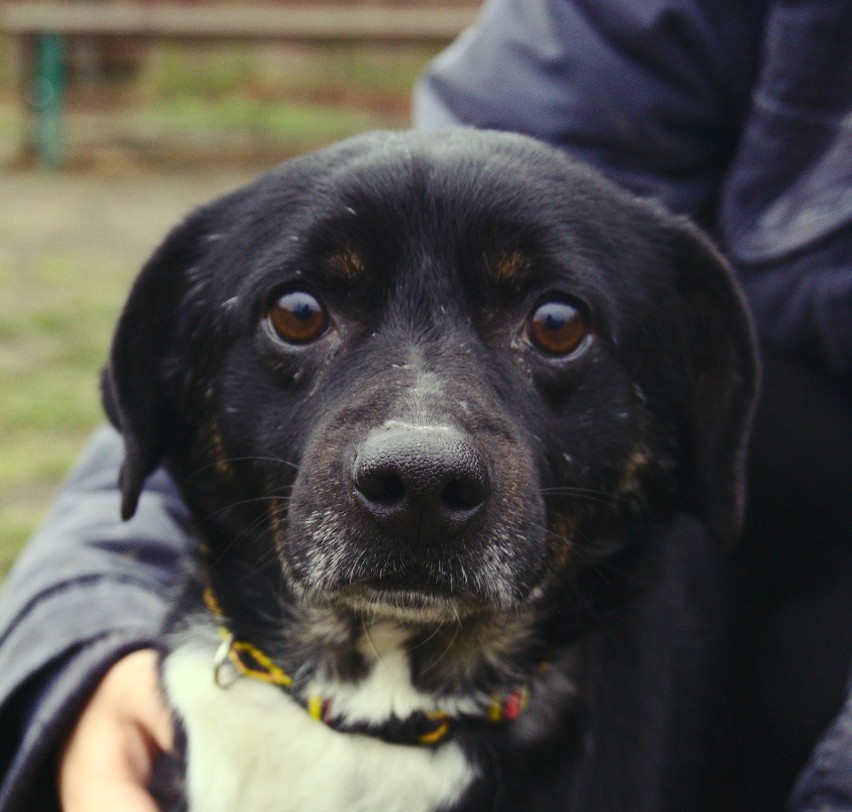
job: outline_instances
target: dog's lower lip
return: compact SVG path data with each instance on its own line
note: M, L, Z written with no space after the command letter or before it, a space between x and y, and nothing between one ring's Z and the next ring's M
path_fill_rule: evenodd
M421 576L388 575L374 578L352 585L354 589L374 600L401 605L462 606L472 603L472 596L465 591L454 588L448 583L437 583L432 579Z
M377 616L383 616L404 622L419 623L440 623L456 620L481 611L481 607L462 596L453 596L444 592L430 592L408 588L391 588L383 581L381 588L364 584L354 585L344 588L338 593L337 598L341 605L360 612L366 611Z
M427 584L421 579L394 575L377 577L344 587L339 594L345 600L358 603L367 602L372 605L383 605L413 608L461 606L469 602L469 598L433 583Z

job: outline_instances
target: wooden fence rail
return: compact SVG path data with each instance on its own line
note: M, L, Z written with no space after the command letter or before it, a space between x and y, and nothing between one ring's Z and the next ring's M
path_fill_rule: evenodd
M0 3L0 30L19 39L24 57L27 99L33 119L30 131L39 162L49 166L60 166L63 160L64 42L70 37L113 37L156 40L168 39L197 42L223 42L240 41L384 44L441 44L449 41L474 21L477 12L474 7L324 7L246 6L110 5L95 3Z

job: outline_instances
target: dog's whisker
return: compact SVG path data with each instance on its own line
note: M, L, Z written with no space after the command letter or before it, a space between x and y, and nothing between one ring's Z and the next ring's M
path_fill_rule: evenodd
M455 622L453 625L454 630L452 636L439 654L425 665L423 669L424 673L428 673L434 670L451 650L457 639L463 627L463 625L456 606L451 603L451 608L455 616Z
M223 457L199 467L189 473L187 479L192 479L204 474L215 468L224 464L228 465L236 463L255 462L273 463L275 465L282 465L291 468L297 472L301 469L299 465L279 457L271 456L251 455L243 456Z
M214 568L224 560L226 559L229 554L245 540L257 535L267 522L270 521L268 516L261 514L245 526L242 531L229 539L227 543L217 548L217 553L209 562L209 567Z
M577 486L569 486L562 485L558 486L548 486L539 488L539 493L545 495L561 494L568 495L597 495L603 497L608 497L612 494L608 491L596 488L584 488Z
M378 650L372 637L370 629L366 622L365 612L360 614L362 632L364 632L364 636L371 650L375 656L376 661L382 661L382 656Z
M438 622L427 637L419 641L415 644L407 648L406 650L409 654L413 653L419 649L424 647L436 637L442 631L444 624Z
M538 491L544 498L565 497L570 497L579 502L590 503L609 506L615 503L629 503L630 499L624 496L605 491L593 489L583 489L559 487L543 488Z
M263 496L247 498L228 503L214 511L209 512L199 518L199 523L204 523L212 521L221 517L236 508L245 507L254 504L267 502L271 500L268 494ZM288 501L289 497L282 495L274 495L275 501Z

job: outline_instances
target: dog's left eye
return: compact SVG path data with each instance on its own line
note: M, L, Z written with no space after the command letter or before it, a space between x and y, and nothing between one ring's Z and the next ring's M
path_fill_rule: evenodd
M312 342L324 334L330 322L328 312L320 300L310 293L302 290L291 290L278 295L272 302L268 310L267 317L270 324L279 337L286 342L294 344L304 344Z
M527 337L534 346L548 355L557 356L568 356L580 348L588 334L588 323L581 306L570 301L558 299L548 299L538 305L527 319L526 328Z

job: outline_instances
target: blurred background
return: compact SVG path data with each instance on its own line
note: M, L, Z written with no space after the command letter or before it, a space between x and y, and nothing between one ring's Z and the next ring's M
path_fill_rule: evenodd
M249 0L221 3L138 0L43 2L0 1L0 580L43 516L91 430L102 421L97 374L104 361L113 324L134 275L168 229L192 207L233 188L284 159L362 130L408 126L410 87L428 60L475 16L478 0L393 0L254 3Z

